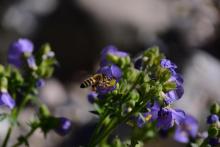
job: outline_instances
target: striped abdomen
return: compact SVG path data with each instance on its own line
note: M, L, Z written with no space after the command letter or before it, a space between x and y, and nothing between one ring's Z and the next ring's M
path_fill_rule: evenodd
M80 86L80 88L86 88L90 86L95 85L98 83L102 76L101 74L97 74L89 78L84 81L83 82Z

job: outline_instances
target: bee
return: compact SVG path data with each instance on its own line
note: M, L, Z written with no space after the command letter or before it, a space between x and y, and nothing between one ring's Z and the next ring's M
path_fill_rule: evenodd
M83 82L80 86L80 88L86 88L90 86L92 86L92 90L95 91L96 91L96 88L99 87L105 89L113 87L116 83L116 79L112 78L109 77L103 74L96 74L94 75L83 81Z

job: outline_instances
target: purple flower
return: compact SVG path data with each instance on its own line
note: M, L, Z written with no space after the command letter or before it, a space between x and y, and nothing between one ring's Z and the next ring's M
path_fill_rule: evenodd
M177 73L173 75L172 74L169 80L167 81L171 82L175 82L177 86L178 85L182 85L184 81L181 75Z
M212 114L208 116L207 121L208 124L212 124L217 122L218 120L219 122L219 118L218 115L214 114Z
M33 56L29 56L31 57L28 57L27 61L29 68L33 69L37 69L37 64L36 66L35 58Z
M55 55L56 54L52 51L49 51L42 56L43 60L45 60L49 58L53 58Z
M92 105L94 103L98 95L96 92L92 92L87 95L88 100Z
M27 54L31 54L33 51L33 43L29 40L24 38L20 38L22 39L19 39L11 44L9 48L8 56L8 60L9 64L11 64L19 68L20 66L21 68L22 62L22 57L25 53Z
M178 126L179 125L184 121L185 117L185 112L181 110L177 109L166 108L162 108L158 113L157 123L157 127L161 128L162 129L170 129L168 128L173 127L173 126L175 122Z
M176 73L175 69L177 68L176 64L172 63L170 60L166 59L162 59L160 63L163 68L165 68L169 69L172 75L175 75Z
M36 86L39 88L46 86L45 85L45 80L41 79L38 79L36 82Z
M122 75L122 73L121 69L117 66L113 64L113 65L108 66L104 66L99 69L97 73L101 73L105 75L110 78L115 78L117 82L118 81L119 81Z
M170 104L177 100L181 98L184 93L184 91L183 86L179 85L177 85L176 89L170 91L165 94L165 99L164 99L166 103L166 104Z
M150 102L148 102L146 107L149 111L150 112L143 113L138 116L137 121L137 126L141 128L146 122L151 122L157 119L158 115L158 111L160 110L160 106L158 102L154 102L153 107Z
M180 74L176 73L175 68L176 70L177 66L169 60L167 59L162 59L161 62L161 66L164 68L166 68L170 70L171 74L171 76L169 80L167 81L170 82L175 82L176 86L176 88L175 89L170 91L165 94L165 99L164 99L166 103L166 104L170 104L179 99L183 96L184 92L183 83L184 82L182 76Z
M161 66L164 68L170 69L174 69L178 67L177 66L169 60L167 59L162 59L161 62Z
M178 125L175 131L174 138L176 141L184 143L188 143L190 140L190 138L195 138L198 132L198 122L193 116L187 115L186 116L186 117L182 124Z
M108 59L106 59L108 54L110 54L114 56L120 57L124 57L128 56L128 53L121 51L117 51L119 50L115 47L111 45L110 45L106 47L102 50L101 55L101 66L105 66L113 63L110 62L106 60Z
M72 124L71 120L68 119L64 117L57 118L58 120L57 127L56 125L55 132L62 136L64 136L68 134L71 130L72 126Z
M4 105L10 108L11 109L15 107L15 101L7 91L3 91L5 92L0 92L0 105Z
M113 85L109 86L107 86L106 88L105 83L100 83L96 86L96 90L98 94L102 95L107 93L113 91L116 87L117 82L119 81L122 75L122 72L120 68L115 65L108 65L110 66L105 66L100 68L97 72L97 73L102 74L111 80L109 81L112 82Z

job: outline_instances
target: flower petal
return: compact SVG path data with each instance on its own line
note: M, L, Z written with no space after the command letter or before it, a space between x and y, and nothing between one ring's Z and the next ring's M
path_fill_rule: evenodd
M179 125L184 122L184 121L186 117L186 115L184 111L179 109L176 109L172 110L172 115L174 120L177 125Z
M186 143L190 142L189 141L188 134L184 131L183 131L179 128L177 128L174 135L174 139L179 142Z
M1 104L5 105L11 109L14 108L15 104L15 100L11 97L9 93L5 92L2 92L0 96L0 104Z

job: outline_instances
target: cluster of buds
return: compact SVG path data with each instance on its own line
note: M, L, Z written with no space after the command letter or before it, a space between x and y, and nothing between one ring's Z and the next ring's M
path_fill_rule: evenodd
M216 103L212 105L210 111L211 114L207 117L207 124L209 124L208 132L208 136L205 142L206 143L212 146L216 146L220 144L220 121L219 123L220 108L219 104Z

